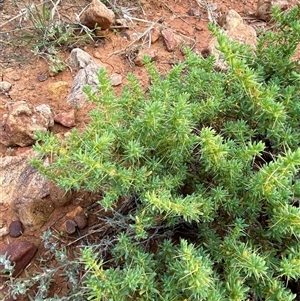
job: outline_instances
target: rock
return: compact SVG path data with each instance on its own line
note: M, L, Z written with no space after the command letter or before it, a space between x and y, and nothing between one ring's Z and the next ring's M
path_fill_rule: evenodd
M256 16L260 19L266 21L270 21L272 17L272 13L271 11L273 6L278 6L282 12L283 11L287 9L288 9L289 2L285 0L259 0L257 4Z
M79 229L83 229L87 226L88 222L88 221L85 215L83 213L78 215L77 214L74 218L74 221L78 227Z
M190 8L187 13L189 16L195 16L200 18L202 14L200 10L197 8Z
M219 19L219 25L225 30L231 30L242 24L243 24L243 20L241 16L234 10L231 9Z
M79 48L74 48L71 52L68 58L67 57L67 62L69 65L78 69L82 69L88 66L89 64L94 63L95 63L92 57L86 52Z
M76 110L72 109L71 110L64 112L59 113L54 116L54 121L61 124L62 125L66 127L73 127L76 125L75 116L75 111Z
M168 29L163 29L161 32L163 38L167 49L169 52L173 52L178 45L179 45L179 41L175 34L174 34L172 30Z
M12 221L10 224L9 228L9 232L10 236L15 238L20 236L22 235L24 231L22 223L19 221Z
M139 52L134 61L135 65L139 66L143 66L144 65L143 58L145 56L149 56L151 60L152 61L158 60L157 59L157 52L156 50L148 49L143 49L140 51Z
M46 119L49 116L51 116L51 110L50 106L45 104L42 104L40 105L36 107L35 106L35 111L41 113Z
M80 69L76 76L74 78L70 93L67 99L67 103L75 106L78 108L82 107L87 99L87 95L83 91L83 86L87 85L91 86L93 91L97 91L98 79L97 74L101 67L101 66L96 63L92 58L92 57L82 51L83 50L73 49L68 60L70 62L76 66L78 66Z
M75 207L72 211L71 211L66 214L66 217L69 219L74 219L74 217L83 213L83 208L80 206Z
M0 92L5 93L9 91L11 89L12 85L12 84L6 81L1 81L0 84Z
M12 197L12 199L17 200L20 198L43 198L49 195L49 181L45 178L33 167L27 161L26 164L22 169L16 183ZM35 152L29 151L28 153L28 157L34 157ZM44 164L47 164L46 160ZM30 154L33 153L33 155Z
M46 221L48 221L54 209L54 207L49 200L29 197L20 197L14 201L14 208L19 217L20 221L22 222L25 227L32 231L39 229Z
M41 110L41 106L35 108L31 105L25 101L19 101L17 102L11 102L7 103L7 113L3 115L3 124L0 130L0 142L6 146L15 146L17 145L22 147L32 145L36 139L35 134L36 131L47 131L48 128L53 126L54 122L52 117L50 107L47 111L45 110ZM43 105L44 109L47 105Z
M44 73L39 73L41 74L38 74L37 78L39 82L43 82L47 80L48 79L48 75Z
M53 183L52 181L49 186L50 188L50 198L55 207L58 207L63 206L70 202L72 198L72 194L71 191L67 191L67 192Z
M109 9L99 0L92 0L92 2L88 8L84 11L80 18L80 22L84 25L91 29L96 29L94 28L99 27L103 30L109 29L114 20L114 15L113 11Z
M9 232L9 228L5 226L1 226L3 227L0 227L0 237L2 237L8 234Z
M32 243L25 241L17 241L7 245L7 246L2 249L0 253L4 255L5 253L9 259L12 263L15 263L14 272L12 276L14 277L20 274L23 270L29 263L32 259L37 251L37 247Z
M255 29L251 26L246 24L240 24L240 25L231 30L230 29L227 33L227 36L232 40L237 41L250 46L254 50L256 47L257 41L257 37Z
M50 83L48 86L48 91L53 95L57 97L58 96L59 96L65 92L66 92L69 86L68 82L62 81L57 81L59 82Z
M76 231L76 223L72 220L68 219L70 220L66 220L65 225L65 229L68 234L74 234Z
M115 73L113 73L110 77L112 87L113 86L117 86L121 84L122 84L122 79L123 79L121 74Z
M86 85L90 85L93 89L95 92L97 89L98 80L97 73L101 67L95 63L93 64L89 64L86 68L82 69L80 69L78 73L74 78L73 83L70 94L69 95L67 99L67 103L73 105L77 108L81 108L84 104L88 98L86 94L83 91L83 87Z
M151 44L153 44L157 41L158 41L161 35L161 34L160 30L156 27L155 26L151 32Z
M230 40L236 41L245 44L250 45L253 50L256 48L257 41L257 37L256 32L252 26L243 23L243 19L237 12L233 10L229 10L228 13L223 16L219 21L222 25L225 30L224 32ZM209 43L207 52L214 55L216 59L215 66L216 69L222 71L228 71L228 65L222 57L222 55L220 51L215 48L219 45L215 36Z
M22 169L17 173L17 177L15 181L9 181L14 183L14 187L13 192L11 197L12 201L12 206L14 210L19 216L20 221L22 222L25 227L31 230L35 230L42 226L44 222L48 219L54 208L50 201L44 198L49 195L49 180L46 179L35 169L27 162L22 164ZM27 158L32 156L32 151L29 151Z
M49 181L42 176L29 164L29 160L35 157L37 153L32 150L29 150L17 156L6 156L0 158L0 205L12 205L14 200L24 196L27 197L39 198L43 198L49 195Z

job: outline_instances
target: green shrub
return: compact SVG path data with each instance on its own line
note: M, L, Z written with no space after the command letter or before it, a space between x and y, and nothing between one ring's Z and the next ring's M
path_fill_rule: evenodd
M99 91L94 94L88 86L85 90L91 100L97 103L97 108L91 113L92 121L83 133L74 130L70 136L62 141L52 134L38 133L39 144L34 145L41 157L48 156L51 160L50 166L44 166L40 158L32 163L46 176L65 189L82 189L103 193L102 206L111 210L120 198L127 199L131 207L123 212L117 211L113 219L114 231L107 243L106 253L99 252L104 241L82 248L80 259L86 271L82 286L78 288L91 300L256 300L281 301L294 300L296 296L290 288L300 277L300 215L299 206L300 188L299 173L300 157L299 100L300 84L298 66L291 58L300 40L300 6L285 14L273 10L277 25L272 33L261 33L256 53L249 52L247 47L230 41L216 27L210 27L218 39L221 50L229 66L229 72L223 73L214 71L214 58L203 59L186 49L186 60L177 65L163 78L149 60L145 60L151 84L145 92L132 74L128 75L129 84L117 98L103 69L99 73ZM107 223L112 225L112 220L107 217Z

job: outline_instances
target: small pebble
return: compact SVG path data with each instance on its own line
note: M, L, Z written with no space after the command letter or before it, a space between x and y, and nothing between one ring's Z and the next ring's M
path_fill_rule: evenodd
M65 223L65 228L67 233L70 234L74 234L76 231L76 223L72 220L67 220Z
M74 220L77 225L79 229L84 229L87 225L88 222L86 216L83 214L78 214L80 215L76 215L74 218Z
M37 78L38 78L39 81L42 82L47 80L48 78L47 74L40 73Z
M11 89L12 85L12 84L6 81L1 81L0 84L0 92L5 92L3 93L7 92Z
M187 13L188 13L189 16L196 16L201 17L201 13L199 9L191 8L190 8Z
M113 86L117 86L121 84L122 84L122 75L117 73L113 73L110 78L111 80L111 85Z
M22 223L19 221L12 221L10 224L9 228L9 232L10 236L15 238L20 236L22 235L24 230L23 227Z

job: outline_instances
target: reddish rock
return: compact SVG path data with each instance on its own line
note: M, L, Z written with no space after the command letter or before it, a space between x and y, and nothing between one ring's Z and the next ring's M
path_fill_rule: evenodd
M0 142L6 146L28 146L33 144L36 139L35 133L38 131L45 131L54 124L53 119L51 115L51 111L49 106L43 105L43 109L41 109L41 106L35 108L31 105L25 101L19 101L15 102L11 102L7 103L7 112L3 116L3 122L2 127L0 133ZM47 107L47 113L45 108Z
M93 0L89 7L84 11L80 18L80 22L84 25L91 29L93 29L96 27L100 27L102 31L103 30L109 29L114 20L114 15L113 11L108 9L100 0Z
M20 274L23 270L29 263L32 259L37 251L37 247L32 243L25 241L18 241L11 243L1 250L0 254L6 254L10 261L15 264L14 272L12 276L14 277Z
M22 235L24 231L22 223L19 221L12 221L10 224L9 228L9 232L10 236L15 238L20 236Z
M76 223L72 220L66 220L65 225L66 232L69 234L74 234L76 231Z
M152 44L159 40L159 39L161 35L161 33L159 29L155 27L151 32L151 44Z
M74 217L74 221L77 225L79 229L84 229L87 225L88 222L86 216L84 214L80 214Z
M62 125L66 127L71 127L75 126L76 122L75 121L75 111L73 108L72 110L65 112L58 113L58 114L54 116L54 121L61 124Z
M173 32L174 31L172 31L168 29L165 29L161 31L162 36L164 40L166 47L169 52L173 52L175 49L179 44L179 42L177 38Z

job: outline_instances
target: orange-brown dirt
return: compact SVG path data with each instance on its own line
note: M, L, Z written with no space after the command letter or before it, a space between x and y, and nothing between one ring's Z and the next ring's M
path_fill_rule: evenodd
M12 82L12 87L8 94L0 94L0 121L2 125L6 102L24 100L35 106L42 104L49 104L54 114L68 110L71 106L66 103L66 99L71 87L75 71L68 68L54 75L49 72L49 66L45 60L32 52L32 43L25 46L18 46L14 39L20 37L22 26L26 26L26 20L17 17L25 6L25 1L4 0L0 13L0 80ZM163 18L161 25L170 28L177 34L190 38L193 49L200 52L205 51L208 45L211 35L207 28L208 22L207 12L197 4L196 0L166 0L162 1L154 0L122 0L118 5L129 8L137 7L139 9L131 12L133 17L151 22ZM126 47L133 41L134 33L143 33L151 23L133 20L128 29L115 29L107 31L104 37L88 43L81 43L79 47L92 55L96 62L105 67L110 75L114 72L123 75L123 84L126 84L126 75L132 71L141 81L142 85L146 87L148 82L144 67L135 67L131 60L131 48ZM37 254L27 269L31 271L37 269L39 260L45 250L40 242L40 236L49 227L55 229L59 224L61 217L75 208L78 204L84 207L88 204L79 195L70 205L56 209L49 219L39 231L31 232L26 229L20 238L13 238L8 235L0 239L0 247L16 240L29 240L40 247ZM216 5L216 13L223 13L233 8L244 18L245 22L254 26L268 26L264 22L255 19L254 15L256 8L257 0L214 0L208 1ZM163 73L167 72L175 62L185 59L179 48L172 52L168 52L161 36L150 48L157 50L158 56L155 65ZM75 1L61 1L58 8L62 17L66 16L72 20L90 1L77 0ZM76 127L83 129L89 120L88 114L94 105L88 102L76 112ZM0 205L0 221L8 225L13 220L17 218L10 208ZM73 236L64 235L60 239L67 244L87 233L96 220L92 213L89 218L89 227ZM7 148L0 144L0 156L17 155L28 149L19 147ZM50 93L49 86L57 81L66 81L69 87L55 95ZM51 294L60 292L64 284L57 278L51 288ZM70 130L56 123L51 130L55 133L64 132ZM64 60L68 57L71 49L60 48L60 55ZM190 9L197 9L201 10L201 16L190 16L188 13ZM114 88L120 93L121 86ZM98 199L89 199L89 204ZM40 5L40 1L36 0L32 2ZM135 45L141 45L143 41L139 41ZM17 300L28 300L22 297ZM149 46L146 42L144 48Z

